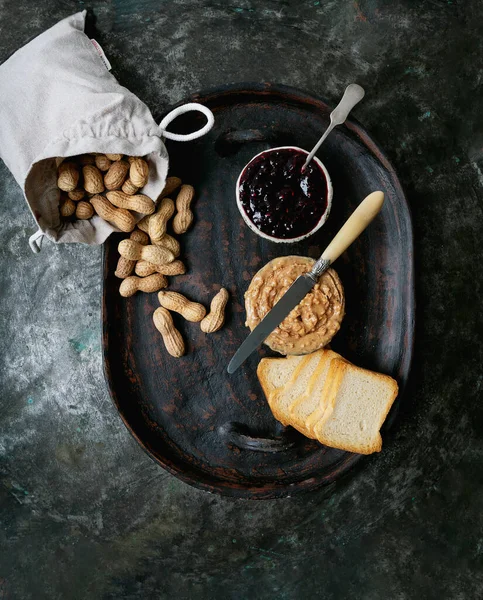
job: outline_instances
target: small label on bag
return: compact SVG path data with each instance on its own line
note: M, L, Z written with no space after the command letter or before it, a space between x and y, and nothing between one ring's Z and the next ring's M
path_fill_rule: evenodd
M110 71L112 67L105 54L102 48L99 44L95 39L91 39L91 41L93 45L97 51L105 66L108 71Z

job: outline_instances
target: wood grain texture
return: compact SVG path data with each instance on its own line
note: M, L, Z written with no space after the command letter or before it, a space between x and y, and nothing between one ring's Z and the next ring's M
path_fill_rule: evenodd
M334 131L318 154L330 172L334 188L332 214L318 233L298 244L277 245L258 237L245 226L235 203L235 183L240 171L253 155L272 146L296 145L310 150L327 124L330 109L321 101L291 88L268 85L233 87L195 95L189 100L203 102L215 112L216 125L210 134L190 144L168 144L172 174L195 186L196 196L192 206L195 217L194 226L182 239L182 259L187 261L187 274L170 279L170 288L206 305L220 286L227 287L231 297L223 330L208 337L195 324L173 317L187 344L187 356L176 360L167 354L151 317L158 305L156 294L121 298L118 293L119 281L114 275L120 236L112 236L104 248L103 321L104 367L111 396L125 424L142 446L160 465L190 484L212 491L245 498L269 498L289 496L334 481L362 457L325 447L274 421L255 375L259 357L272 355L268 349L260 349L232 376L227 375L226 364L246 336L243 296L254 273L264 264L279 255L299 254L317 257L363 197L378 188L386 193L386 202L378 218L334 265L345 287L347 316L331 347L356 364L395 376L402 390L384 428L393 423L409 373L413 344L415 313L412 228L408 205L394 171L382 152L357 123L352 121ZM197 115L187 115L176 120L174 130L182 133L201 126Z

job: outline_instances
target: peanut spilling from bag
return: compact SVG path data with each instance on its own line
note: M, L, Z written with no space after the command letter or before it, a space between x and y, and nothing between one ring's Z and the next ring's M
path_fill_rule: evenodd
M106 196L111 203L118 208L122 208L148 215L154 213L155 207L154 202L147 196L140 194L130 196L120 191L110 191L105 194Z
M129 163L125 161L120 160L112 163L104 177L104 184L107 190L115 190L120 189L126 178L126 176L129 170Z
M58 174L57 185L59 189L66 192L73 191L77 186L79 179L79 171L73 163L67 162L62 162L58 169Z
M133 271L137 262L137 261L128 259L122 256L121 255L116 266L115 276L119 278L124 279L128 277ZM139 243L144 246L149 243L149 238L147 234L137 229L135 229L131 234L129 239ZM148 274L156 272L155 270Z
M193 322L200 322L206 314L206 310L204 306L199 303L190 301L184 296L179 293L171 291L159 292L158 297L160 305L169 310L179 313L187 320Z
M145 277L156 272L168 276L172 276L181 275L186 273L186 268L183 262L179 260L176 260L171 263L160 265L155 265L144 260L140 260L136 262L135 268L135 272L138 276Z
M133 184L131 180L130 179L126 179L121 188L121 189L125 194L130 195L134 195L138 192L139 188Z
M85 165L82 170L83 174L84 182L84 189L89 193L98 194L104 191L104 184L102 174L100 170L96 166L92 165Z
M166 308L161 307L156 309L153 315L153 321L155 326L161 334L167 351L174 357L181 357L185 352L185 347L183 339L179 331L175 327L170 313Z
M224 311L229 298L229 294L225 288L221 288L219 292L216 294L211 303L209 314L202 320L200 325L201 329L204 333L212 333L218 331L223 326L225 318Z
M120 287L120 294L124 297L129 297L133 295L138 291L147 292L155 292L167 286L167 281L166 277L157 273L144 278L134 276L130 276L124 279Z
M66 218L70 217L75 213L76 209L76 204L69 198L65 198L62 203L60 207L60 213L62 217Z
M173 231L177 234L181 234L186 232L193 222L194 216L190 208L191 203L194 197L194 188L189 185L182 185L179 193L176 199L176 205L177 213L173 221Z
M168 234L166 234L158 241L153 240L153 244L165 247L173 253L176 258L180 255L181 249L179 242L175 238Z
M165 234L168 220L171 218L175 210L174 204L172 200L164 196L164 190L163 192L158 200L160 200L158 207L155 214L145 217L139 221L138 226L142 231L144 231L150 235L152 243L158 243ZM154 219L154 221L151 235L150 228L150 222ZM153 218L157 215L156 219Z
M173 262L174 256L172 252L162 247L151 245L144 246L132 240L123 240L119 243L118 250L120 255L130 260L144 260L157 265L162 265L168 263Z
M129 173L129 178L133 185L139 188L144 187L148 181L149 171L149 167L146 161L141 158L135 158L130 162Z
M76 218L80 220L84 220L89 219L94 215L94 209L91 203L83 201L79 201L76 207L75 214Z
M108 171L112 163L112 161L104 155L97 155L95 158L95 166L101 171Z
M96 214L122 231L129 232L134 228L133 221L140 216L131 215L130 211L147 215L153 214L155 209L153 200L140 192L149 179L149 163L141 157L127 157L125 161L122 154L110 154L90 153L66 159L58 159L57 186L63 192L67 192L69 200L73 202L85 201L76 208L62 196L59 205L59 213L62 218L70 220L82 220L89 219ZM129 178L131 167L136 186Z
M76 202L84 198L85 194L85 190L81 189L75 189L67 193L70 199Z
M201 330L206 333L213 333L221 328L225 319L225 310L229 295L226 289L222 287L212 300L209 315L202 304L190 300L181 293L164 289L168 284L166 277L186 274L186 269L182 260L173 260L180 255L181 249L179 241L167 232L170 219L178 209L172 224L174 233L184 233L192 223L193 217L190 206L194 196L194 188L189 185L182 185L180 178L170 177L166 180L166 185L158 200L158 209L152 214L147 214L137 224L129 239L122 240L118 247L120 255L115 275L123 280L120 286L120 294L124 297L130 297L138 291L148 292L159 291L158 299L161 306L153 313L153 323L161 334L167 350L173 357L181 357L185 352L185 345L180 332L176 329L171 312L176 312L189 322L200 323ZM107 197L117 210L133 209L136 199L143 195L137 194L138 184L144 182L147 170L140 158L127 157L130 165L129 178L124 181L121 192L117 190L105 192ZM168 196L181 185L176 204ZM148 209L148 202L142 210L142 205L135 205L138 213ZM154 205L149 198L151 211Z
M106 221L111 223L124 232L131 232L135 226L135 217L128 211L124 209L120 209L116 208L110 203L108 199L100 195L96 195L91 198L91 203L98 215Z
M160 242L160 241L166 233L167 229L167 223L174 213L175 209L174 202L169 198L165 197L162 200L155 214L149 219L148 232L153 244Z

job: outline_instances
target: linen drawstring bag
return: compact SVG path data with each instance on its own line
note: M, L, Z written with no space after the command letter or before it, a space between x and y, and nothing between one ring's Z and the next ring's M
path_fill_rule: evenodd
M25 45L0 66L0 155L21 187L39 229L28 242L35 252L40 252L43 235L57 243L80 242L90 244L102 244L116 228L96 215L89 220L62 223L59 212L60 191L57 187L57 167L61 159L87 153L123 154L130 156L146 156L150 166L149 179L142 192L154 200L158 198L165 184L169 162L164 140L190 141L207 133L215 123L210 109L196 103L186 104L175 109L158 125L154 120L149 109L137 96L121 85L109 71L110 66L98 44L84 33L86 15L84 11L66 18ZM201 111L208 120L200 130L183 136L165 131L171 121L179 115L192 110Z

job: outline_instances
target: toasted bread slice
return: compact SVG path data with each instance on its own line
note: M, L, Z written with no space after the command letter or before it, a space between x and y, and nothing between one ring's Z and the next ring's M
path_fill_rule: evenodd
M275 418L285 425L290 424L290 419L288 411L289 407L295 399L303 393L307 387L308 383L318 364L321 356L320 351L305 356L296 368L289 382L273 394L271 401L271 408Z
M304 356L290 356L286 358L263 358L260 362L257 369L257 375L262 388L268 401L271 394L277 389L285 385L289 380L298 364L300 363Z
M329 404L323 416L316 424L313 429L317 439L324 445L356 453L367 454L380 451L382 446L382 441L379 431L398 393L398 386L395 380L391 377L363 369L347 363L342 370L342 378L333 397L329 399Z
M288 411L291 425L299 431L308 437L313 437L306 426L306 422L308 418L318 407L321 401L323 389L326 382L329 369L331 362L334 358L339 358L341 356L331 350L320 350L320 359L315 371L310 379L306 390L299 396L294 401L289 407Z
M316 439L315 426L323 417L329 405L334 401L335 395L342 379L345 366L350 363L340 356L337 356L331 359L327 373L325 382L321 390L317 407L305 420L305 427L310 437Z

